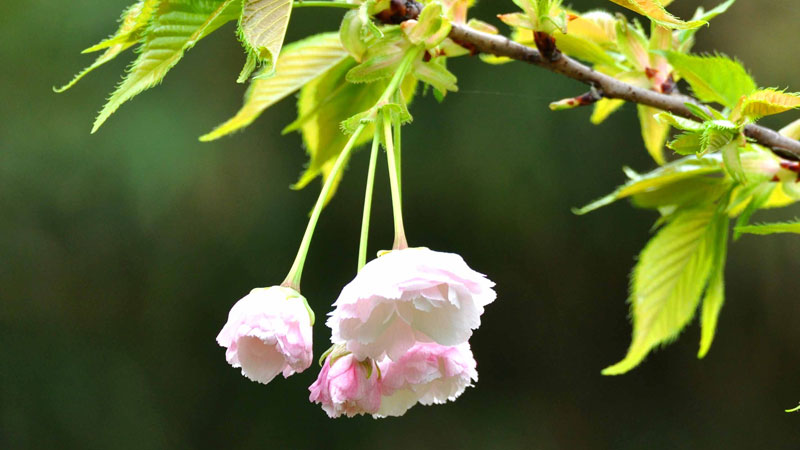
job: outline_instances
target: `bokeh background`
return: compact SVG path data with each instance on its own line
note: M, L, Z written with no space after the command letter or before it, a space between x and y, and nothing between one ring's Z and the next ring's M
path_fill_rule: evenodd
M695 359L700 334L695 321L676 342L624 377L602 377L599 370L625 355L631 331L625 302L629 268L648 237L654 214L621 203L582 218L569 212L623 182L622 165L645 171L653 166L641 145L632 105L599 127L588 124L589 110L550 113L549 101L582 93L585 87L520 63L492 68L471 57L451 62L462 90L440 105L431 97L420 97L413 106L414 123L404 129L406 223L411 243L457 253L496 282L499 300L489 308L471 343L479 363L480 382L453 405L414 408L401 419L330 419L306 398L316 369L266 386L251 383L224 362L224 351L213 341L232 304L252 288L280 282L291 263L319 185L290 192L306 160L298 135L279 134L294 114L292 99L269 110L246 132L207 145L196 139L237 110L245 87L233 83L244 60L231 24L200 43L167 77L163 85L126 104L95 136L88 135L93 118L128 63L124 57L95 72L65 95L51 92L92 60L78 51L112 32L126 0L5 2L0 28L0 448L119 449L204 448L301 449L551 449L800 448L800 416L782 412L800 401L800 255L800 240L793 236L745 237L730 248L726 300L715 345L705 361ZM718 50L743 59L762 85L800 89L796 59L800 13L795 0L741 1L699 35L698 49ZM367 154L354 158L338 196L322 217L303 280L304 293L321 316L354 273ZM378 180L370 254L391 245L391 217L385 168ZM340 11L305 9L295 12L288 40L337 27ZM511 1L483 1L472 14L495 23L494 14L515 9ZM699 1L684 0L673 7L680 16L689 16ZM317 353L326 349L327 331L320 321L316 329ZM617 7L601 0L573 1L576 8ZM792 217L800 212L796 207L760 218ZM796 115L769 122L776 127Z

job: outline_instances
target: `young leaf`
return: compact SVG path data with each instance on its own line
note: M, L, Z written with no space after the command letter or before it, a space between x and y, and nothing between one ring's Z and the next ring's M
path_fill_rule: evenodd
M640 123L641 131L645 146L648 152L658 165L663 165L665 162L663 150L669 133L670 126L656 119L655 115L659 113L659 110L648 106L641 105L637 105L637 109Z
M751 225L741 227L737 227L736 231L740 233L746 233L760 235L767 235L779 233L791 233L800 234L800 221L794 222Z
M323 75L306 84L301 90L298 102L298 111L299 119L287 127L284 132L300 130L310 161L305 171L293 188L302 189L318 176L328 177L334 161L350 137L341 131L341 123L349 118L372 108L388 85L388 81L382 80L373 83L355 84L346 81L346 75L356 64L352 58L347 58ZM411 77L407 77L403 84L403 92L407 104L412 99L417 81ZM361 136L356 145L360 145L372 139L372 126L370 125Z
M124 103L143 91L157 85L172 67L182 58L183 54L200 40L226 23L233 20L238 16L240 3L235 0L215 1L173 0L162 0L147 31L140 53L124 80L118 87L99 114L92 129L92 134Z
M264 61L267 65L267 72L271 73L274 69L274 63L280 53L282 47L289 22L292 8L292 0L244 0L239 26L239 32L243 43L249 55L260 61ZM240 80L246 80L249 76L252 68L243 71Z
M583 215L621 199L646 192L650 192L665 188L674 183L689 178L694 178L721 171L719 155L709 155L703 158L698 158L694 156L689 156L667 164L642 176L627 170L630 180L611 194L597 200L582 208L573 210L574 214Z
M735 0L727 0L714 8L706 12L702 7L698 8L692 19L692 20L703 21L709 21L721 14L725 12L734 4ZM688 53L694 43L694 37L699 28L693 28L695 29L682 30L678 32L679 51L683 53Z
M727 214L717 214L714 219L713 266L709 282L702 301L700 318L701 326L701 338L698 358L703 359L708 352L715 336L719 315L724 302L724 275L725 263L727 255L728 235L729 226Z
M777 114L788 111L793 109L800 108L800 94L796 93L788 93L772 89L762 89L754 92L741 100L740 104L737 108L738 112L741 116L753 119L757 119L765 116Z
M673 29L688 29L697 28L708 23L703 20L695 20L688 22L682 21L665 10L663 4L657 0L610 0L610 1L647 17L662 26Z
M239 130L249 125L266 109L299 89L307 83L320 76L344 60L349 55L341 44L337 33L324 33L307 38L284 47L277 61L275 74L271 77L264 79L256 77L252 82L245 96L244 104L234 117L199 139L202 141L210 141Z
M714 250L718 237L720 220L715 220L715 212L706 209L681 212L651 240L642 252L633 271L630 300L633 323L633 336L631 345L625 358L618 363L603 370L603 375L615 375L622 374L636 367L654 347L667 343L675 338L694 315L714 264Z
M680 155L686 155L697 154L702 152L701 134L696 132L684 132L679 135L672 141L667 144L668 147Z
M106 49L94 62L79 73L67 84L59 88L54 88L55 92L60 93L69 89L85 76L97 68L110 61L139 41L146 26L152 16L153 11L158 4L158 0L147 0L138 2L127 9L123 14L118 31L111 37L83 51L85 53Z
M664 52L672 67L690 84L696 96L703 102L716 102L733 109L737 104L741 96L751 94L757 87L754 81L741 64L722 55L708 56L689 55L675 52Z

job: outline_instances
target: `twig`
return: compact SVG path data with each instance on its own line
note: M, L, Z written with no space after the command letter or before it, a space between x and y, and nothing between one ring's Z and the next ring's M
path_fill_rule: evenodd
M565 55L551 61L544 57L535 49L521 44L502 36L485 33L460 24L453 24L450 36L454 41L473 51L507 57L533 64L592 86L602 91L604 97L619 99L650 106L690 119L699 120L685 105L686 101L699 102L691 97L664 94L631 85L604 74L595 71L591 68ZM783 136L771 129L754 124L749 124L744 127L745 136L770 149L780 156L800 160L800 141Z

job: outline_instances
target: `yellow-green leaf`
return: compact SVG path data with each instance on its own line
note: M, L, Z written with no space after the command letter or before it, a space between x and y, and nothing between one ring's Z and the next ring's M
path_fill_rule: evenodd
M293 0L244 0L244 4L239 25L239 31L243 42L249 53L268 64L268 70L272 70L274 61L280 53L288 26L292 8ZM239 79L243 80L250 76L246 70Z
M593 112L590 119L591 123L597 125L603 122L612 114L624 105L625 101L618 99L610 99L604 98L595 103Z
M176 0L162 0L147 31L140 53L124 80L118 87L99 114L92 130L92 134L124 103L143 91L159 84L169 70L177 64L187 50L194 46L198 41L239 15L240 2L235 0L216 1Z
M796 140L800 139L800 119L797 119L788 125L782 128L779 132L782 135Z
M630 180L625 184L610 194L582 208L573 210L574 214L583 215L624 198L647 192L652 192L666 188L672 184L688 178L694 178L721 171L721 157L717 155L708 155L700 159L695 156L688 156L662 166L644 175L638 174L630 170L625 170Z
M702 301L700 318L701 326L701 337L698 358L704 358L708 352L715 336L720 312L724 303L724 273L727 254L728 236L728 223L726 215L722 214L713 219L719 222L714 236L713 267L708 286Z
M664 147L669 133L670 125L661 121L657 120L655 116L661 111L658 109L642 105L637 105L638 113L642 135L646 149L653 159L660 165L665 164L664 151Z
M681 212L651 240L642 252L632 275L630 303L633 322L633 335L631 345L626 356L622 361L603 370L603 375L617 375L625 373L637 366L654 347L667 343L674 339L692 318L696 311L713 266L715 244L722 225L727 220L727 216L721 215L725 220L715 219L714 209Z
M244 104L237 114L211 132L201 137L200 141L210 141L244 128L249 125L266 109L301 88L302 86L320 76L344 60L349 55L341 44L338 33L326 33L313 36L285 46L277 60L275 74L268 78L254 78L245 96Z
M148 0L138 2L127 9L123 14L120 26L116 33L107 39L83 51L85 53L106 49L94 62L79 73L67 84L59 88L54 88L54 92L63 92L75 85L81 79L95 69L110 61L139 41L146 26L152 16L153 11L157 5L159 0Z
M708 23L703 20L696 20L687 22L683 21L666 11L663 3L656 0L609 0L617 4L647 17L662 26L674 29L688 29L697 28Z
M120 44L135 43L141 38L141 33L145 30L158 6L160 0L144 0L138 2L127 9L123 14L119 30L115 34L95 45L86 49L81 53L89 53L112 47Z
M747 117L755 119L766 116L782 113L793 109L800 108L800 94L796 93L788 93L772 89L762 89L754 92L741 100L740 106L738 108L741 116Z

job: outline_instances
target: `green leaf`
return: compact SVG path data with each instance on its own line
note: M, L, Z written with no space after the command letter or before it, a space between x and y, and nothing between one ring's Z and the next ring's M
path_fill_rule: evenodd
M721 152L725 169L728 174L736 181L743 184L747 182L747 175L744 170L740 152L740 144L736 139L730 141L721 147Z
M603 375L616 375L625 373L637 366L654 347L670 342L677 336L694 315L714 264L714 252L721 220L715 220L714 210L703 209L681 212L650 241L640 255L639 261L633 271L630 300L633 323L633 336L631 345L625 358L618 363L603 370Z
M682 179L655 189L645 191L631 196L632 204L637 207L648 209L657 209L668 213L674 211L677 207L686 208L709 204L715 201L730 187L730 183L720 177L701 176Z
M292 0L243 0L244 2L239 23L239 33L243 44L251 58L267 64L266 69L267 73L271 73L274 69L274 63L281 51L292 10ZM256 64L248 64L238 80L242 82L248 78Z
M663 150L669 133L669 124L662 123L654 116L660 112L658 109L643 105L637 105L637 109L640 123L641 131L645 146L648 152L658 165L663 165L665 161Z
M114 35L107 39L83 51L85 53L106 49L91 65L80 72L67 84L59 88L54 88L55 92L60 93L69 89L84 77L95 69L112 60L139 41L147 24L152 16L153 11L158 4L158 0L148 0L138 2L127 9L123 14L120 27Z
M558 49L569 56L594 64L613 66L617 64L616 60L606 52L604 48L598 44L592 41L570 33L564 34L557 32L554 35L557 43Z
M325 73L347 58L348 54L341 44L337 33L324 33L307 38L284 47L277 61L275 74L267 79L254 78L245 96L244 104L234 117L199 139L202 141L210 141L239 130L249 125L266 109L299 89L304 85Z
M220 1L176 0L162 0L146 33L144 43L141 47L139 56L132 66L124 80L112 95L96 119L92 130L92 134L124 103L143 91L159 84L169 70L177 64L187 50L194 46L197 42L226 23L235 19L239 13L240 2L233 0Z
M744 233L760 235L767 235L779 233L791 233L800 234L800 221L794 221L796 222L776 223L752 225L737 227L736 231L740 233Z
M381 80L373 83L355 84L347 82L346 75L357 63L351 58L347 58L329 71L305 85L301 90L298 102L299 119L288 126L284 132L300 130L310 161L305 171L293 188L300 190L321 174L324 180L328 176L335 160L341 152L350 137L341 131L342 122L373 107L389 84L387 80ZM403 84L404 102L409 103L413 96L417 81L411 77L407 77ZM361 135L356 145L360 145L372 139L373 132L371 124Z
M582 208L573 210L574 214L583 215L624 198L643 193L665 188L671 184L689 178L694 178L721 171L720 163L722 159L717 155L709 155L703 158L692 156L685 157L660 167L644 175L640 175L631 171L627 171L630 180L609 195L597 200Z
M713 267L709 282L702 301L700 318L701 326L701 337L698 358L703 359L708 352L715 336L719 315L724 302L724 274L727 251L729 222L726 214L717 214L714 219L713 256Z
M754 81L743 66L738 62L721 55L707 56L690 55L674 52L664 52L673 68L690 84L696 96L703 102L716 102L730 108L734 108L742 96L751 94L757 87Z
M666 11L662 3L657 0L610 0L612 2L645 16L662 26L673 29L688 29L697 28L708 23L703 20L695 20L687 22L681 20Z
M660 112L654 116L659 121L667 124L675 128L685 131L696 132L700 132L704 130L703 124L699 122L674 115L674 114L666 112Z

